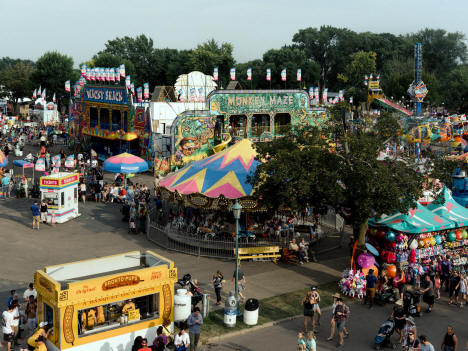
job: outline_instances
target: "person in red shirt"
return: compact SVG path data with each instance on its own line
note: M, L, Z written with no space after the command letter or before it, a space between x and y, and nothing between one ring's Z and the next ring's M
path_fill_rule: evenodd
M141 343L142 347L137 351L152 351L152 349L151 348L147 346L147 339L145 338L143 338Z

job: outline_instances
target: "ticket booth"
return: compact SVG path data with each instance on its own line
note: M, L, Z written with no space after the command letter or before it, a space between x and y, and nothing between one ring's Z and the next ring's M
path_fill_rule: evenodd
M40 184L41 200L45 200L48 205L48 222L50 223L53 214L55 213L56 223L63 223L80 215L78 211L78 192L79 174L77 173L60 172L46 176L40 178Z
M156 335L157 328L166 320L173 322L173 302L174 284L177 280L177 270L173 262L151 251L134 251L121 254L47 267L35 272L35 287L38 293L37 300L38 306L37 313L38 323L46 321L54 327L47 343L48 350L67 350L94 351L109 350L130 351L136 336L142 336L152 343Z

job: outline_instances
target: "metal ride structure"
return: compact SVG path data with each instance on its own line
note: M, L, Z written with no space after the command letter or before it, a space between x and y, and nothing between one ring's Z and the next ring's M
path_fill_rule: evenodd
M415 103L415 117L421 116L422 103L428 92L428 90L425 84L422 80L422 44L418 42L415 46L415 52L414 56L415 66L415 76L413 81L408 89L408 93L412 98Z

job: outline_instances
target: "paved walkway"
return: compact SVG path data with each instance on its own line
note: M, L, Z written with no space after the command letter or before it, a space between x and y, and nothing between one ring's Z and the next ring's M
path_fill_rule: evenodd
M41 269L45 266L119 253L127 251L151 249L174 260L180 276L188 272L200 282L202 288L214 297L214 292L209 284L213 273L219 268L228 280L232 277L235 263L231 260L219 260L193 256L167 251L159 248L147 240L143 233L135 236L127 234L127 223L121 222L120 207L115 204L79 203L82 216L72 221L52 227L45 225L39 230L32 230L30 207L32 200L14 198L0 202L0 246L2 250L0 257L0 301L5 299L11 287L27 286L28 282L32 280L35 270ZM247 297L263 298L338 279L347 262L347 250L343 248L318 257L320 263L309 263L301 266L293 265L275 264L267 262L246 262L241 266L247 276ZM233 286L229 280L223 289L226 294ZM330 238L330 243L322 246L331 245L339 238Z

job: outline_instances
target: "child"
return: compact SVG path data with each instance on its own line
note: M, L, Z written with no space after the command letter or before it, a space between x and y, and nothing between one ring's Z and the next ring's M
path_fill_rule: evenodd
M441 284L440 275L439 273L436 273L434 280L434 285L435 295L438 300L440 297L440 288Z
M129 223L129 233L133 234L137 234L136 229L135 218L131 217Z
M55 210L52 210L51 213L51 226L54 227L55 227L56 219Z
M298 340L297 338L298 347L297 350L300 351L306 351L306 341L302 332L299 332L297 336Z
M466 275L462 273L461 275L460 273L459 295L460 293L460 308L463 308L466 303L467 289L467 284Z

